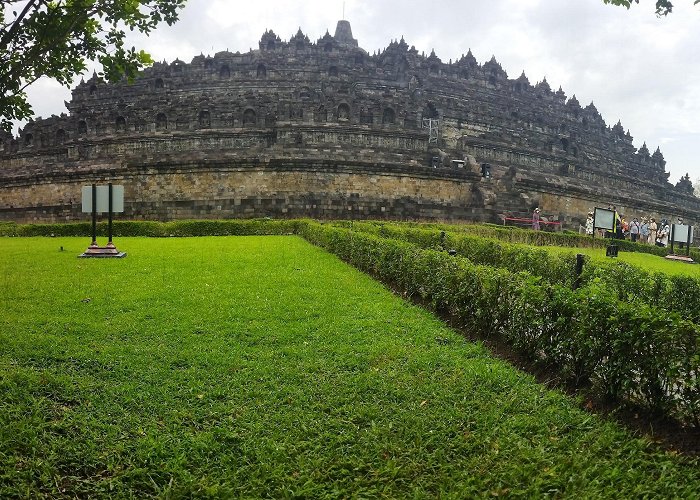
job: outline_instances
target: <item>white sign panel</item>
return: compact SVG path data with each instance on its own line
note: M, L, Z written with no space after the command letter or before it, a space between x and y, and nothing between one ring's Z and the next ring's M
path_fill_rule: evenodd
M96 188L96 212L101 213L105 213L109 212L109 186L105 185L98 185ZM124 211L124 189L123 185L112 185L112 213L120 213ZM92 213L92 186L82 186L82 212L87 213Z
M673 237L673 241L682 243L693 242L693 229L691 226L680 224L673 224L673 232L672 230ZM690 227L690 239L688 239L688 230Z
M614 226L615 218L614 211L600 208L595 208L594 217L594 227L599 229L612 230Z

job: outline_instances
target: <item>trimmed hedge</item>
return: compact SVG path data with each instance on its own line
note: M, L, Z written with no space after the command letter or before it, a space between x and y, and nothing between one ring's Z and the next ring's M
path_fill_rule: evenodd
M689 252L689 256L696 262L700 262L700 250L696 247L691 247Z
M300 224L304 224L304 220L246 219L227 219L223 220L181 220L169 222L143 221L113 221L113 237L138 236L152 237L189 236L250 235L285 234L296 234ZM0 224L0 236L81 236L89 238L91 234L91 223L86 222L78 223L34 224L21 225L14 223L6 223ZM107 236L108 226L107 222L99 222L97 226L97 234L101 237Z
M478 264L487 265L504 268L514 272L525 271L551 282L572 286L575 278L575 256L564 254L553 254L547 250L505 243L498 240L467 234L389 224L381 224L361 222L355 222L351 229L366 232L388 238L403 240L421 247L439 250L452 250Z
M409 242L424 248L441 249L450 249L478 264L500 267L515 272L525 271L550 283L572 287L576 277L575 272L576 254L554 254L546 250L509 243L463 233L445 232L435 229L424 229L404 225L380 224L369 222L354 222L352 229ZM638 267L615 260L600 262L586 257L582 275L579 280L579 286L585 286L594 282L602 284L622 301L632 301L639 300L657 308L680 313L683 317L700 324L700 280L694 277L646 271ZM340 223L344 227L350 227L346 224Z
M477 236L496 239L507 242L543 246L579 247L588 248L605 248L613 241L622 251L646 253L662 256L667 255L671 249L658 247L646 244L636 243L626 240L595 238L577 233L567 232L560 232L538 231L510 226L501 226L493 224L435 224L399 223L399 225L410 227L422 227L461 233L466 233Z
M700 426L700 327L676 314L659 310L639 301L624 303L605 286L595 282L575 291L568 287L545 282L526 272L514 273L505 269L476 265L464 258L429 249L423 249L404 241L389 239L336 226L311 223L302 228L302 235L309 241L325 248L351 264L406 292L430 302L435 309L453 315L466 327L486 337L498 337L534 362L546 364L578 387L585 387L595 395L619 402L628 401L695 426Z

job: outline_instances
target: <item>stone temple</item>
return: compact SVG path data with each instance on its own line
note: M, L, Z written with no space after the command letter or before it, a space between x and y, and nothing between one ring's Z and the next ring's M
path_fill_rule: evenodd
M401 39L375 55L360 48L347 21L340 21L333 36L328 32L314 43L300 30L286 42L270 30L263 34L256 51L199 55L190 62L157 63L132 82L104 83L96 75L74 88L67 114L29 122L16 137L0 131L0 219L24 222L81 220L80 191L84 184L111 182L125 185L125 219L267 217L366 218L499 221L503 214L524 215L536 207L574 230L592 207L613 204L627 216L683 217L692 224L700 220L700 200L692 195L692 186L687 176L674 186L669 182L661 150L650 153L646 145L637 150L621 123L607 125L592 103L582 107L575 96L552 90L546 80L533 85L524 74L511 80L495 58L480 65L469 51L457 61L443 62L434 52L426 57Z

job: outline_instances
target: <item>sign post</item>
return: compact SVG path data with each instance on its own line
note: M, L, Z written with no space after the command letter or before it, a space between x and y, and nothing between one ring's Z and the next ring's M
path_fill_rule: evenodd
M113 184L109 182L108 187L108 242L107 247L114 247L112 239L113 215Z
M670 237L671 247L671 254L666 256L667 259L678 260L689 262L694 262L692 258L689 255L690 249L693 239L693 226L681 224L672 224ZM675 254L674 249L674 243L679 244L682 249L684 244L686 249L685 256Z
M97 188L95 184L92 184L91 189L92 211L92 242L90 246L97 247L96 236L96 230L97 208Z
M112 257L121 258L126 256L126 252L119 252L116 248L113 242L113 213L124 211L124 190L122 185L114 185L110 182L107 186L103 185L99 186L95 184L88 186L83 186L82 191L82 212L92 214L92 238L91 243L87 250L78 257ZM108 244L104 247L100 247L97 243L96 226L98 213L108 212Z
M603 229L607 231L613 231L615 226L615 211L608 209L604 209L596 207L594 210L594 220L593 229L594 227L593 237L595 237L595 229Z
M615 211L608 209L604 209L596 207L594 210L594 214L593 233L592 237L595 238L595 233L597 229L602 229L608 232L614 231L615 225ZM606 249L606 256L611 257L618 257L619 246L611 242Z

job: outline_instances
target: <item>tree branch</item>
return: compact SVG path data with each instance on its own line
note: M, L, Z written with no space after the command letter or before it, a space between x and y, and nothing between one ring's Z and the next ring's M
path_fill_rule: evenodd
M36 3L41 2L41 0L29 0L20 14L13 22L11 28L5 33L0 41L0 48L5 49L9 42L19 29L22 21L27 14L32 8L36 9Z
M5 80L19 79L18 73L26 72L27 67L33 68L36 61L44 55L50 52L58 42L69 39L76 27L80 22L90 18L95 13L93 9L86 12L82 12L78 15L67 16L72 18L72 20L61 33L48 40L39 41L34 45L23 55L21 64L16 64L6 73ZM60 12L61 8L51 9L50 15L54 18L59 18L69 13ZM26 84L21 88L26 88ZM60 7L60 1L57 7Z

